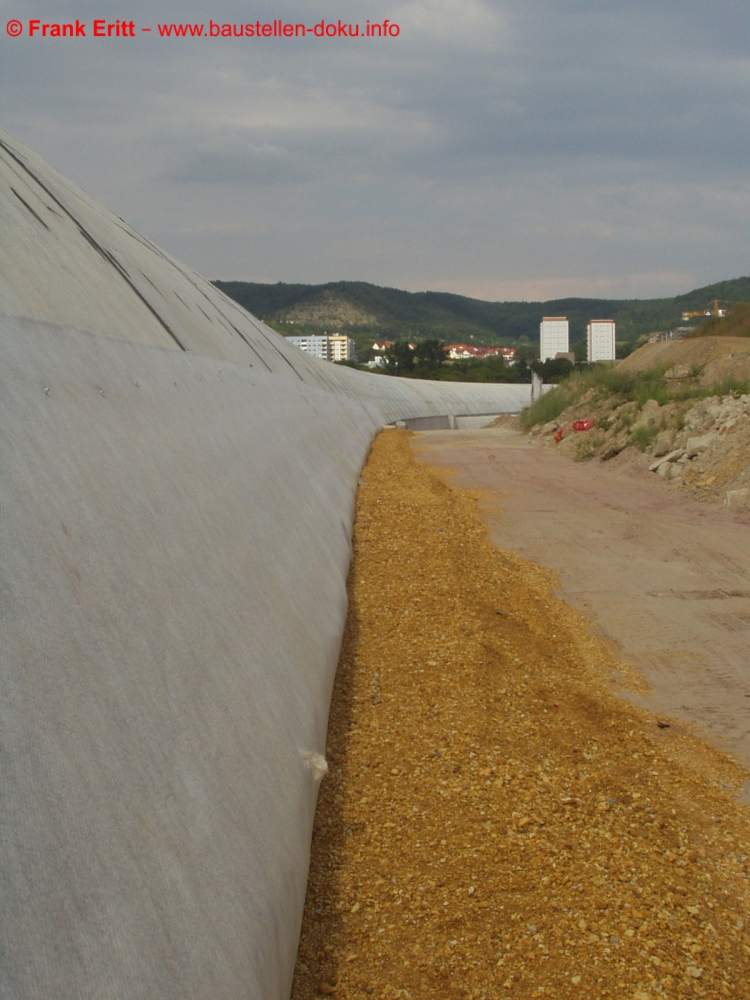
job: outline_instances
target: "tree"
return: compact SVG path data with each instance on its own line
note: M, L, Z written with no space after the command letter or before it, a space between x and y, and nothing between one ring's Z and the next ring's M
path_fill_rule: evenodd
M550 383L558 382L567 377L573 371L574 365L566 358L550 358L543 362L535 362L532 366L533 371L537 373L545 382Z
M437 339L428 339L418 343L416 351L417 361L417 365L420 369L436 373L438 373L445 360L444 344Z
M396 341L384 354L385 371L391 375L403 375L407 373L412 372L415 366L415 353L406 341Z
M528 356L528 352L520 349L517 353L517 359L516 363L513 367L515 377L514 381L525 383L530 383L532 380L532 368L530 364L536 364Z

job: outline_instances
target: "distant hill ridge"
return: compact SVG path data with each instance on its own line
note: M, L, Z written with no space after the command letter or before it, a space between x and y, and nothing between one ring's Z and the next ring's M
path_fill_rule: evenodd
M434 337L450 341L473 338L477 342L514 342L524 336L531 341L538 341L540 320L543 315L565 315L570 319L571 340L575 342L585 337L587 321L592 318L612 318L617 322L618 341L635 341L640 335L681 325L683 312L706 309L714 299L736 302L750 302L750 277L741 277L708 285L671 298L641 299L566 298L537 302L492 302L444 292L411 292L360 282L341 281L318 285L276 283L272 284L218 280L213 283L256 316L277 327L344 328L353 336L375 333L380 337Z
M347 296L343 295L332 289L324 289L321 293L306 297L279 311L272 317L279 323L290 323L324 326L359 326L370 327L379 325L377 316L363 308Z

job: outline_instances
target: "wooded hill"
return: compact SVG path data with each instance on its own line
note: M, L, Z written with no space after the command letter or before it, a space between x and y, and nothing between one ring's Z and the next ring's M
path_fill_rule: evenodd
M543 315L566 315L570 321L571 343L583 341L589 318L611 318L617 322L617 342L634 344L640 336L682 325L682 312L707 309L715 298L728 303L750 301L750 276L711 284L672 298L619 300L591 298L568 298L537 302L491 302L443 292L410 292L377 286L364 282L337 282L320 285L292 284L268 284L234 281L215 281L216 286L262 320L285 334L342 331L353 337L363 349L372 339L437 338L445 342L473 340L477 344L516 344L524 338L533 343L538 342L540 320Z

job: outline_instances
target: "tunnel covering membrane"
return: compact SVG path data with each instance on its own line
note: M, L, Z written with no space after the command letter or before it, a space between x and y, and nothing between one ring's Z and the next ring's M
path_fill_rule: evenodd
M0 569L2 640L0 719L0 887L0 996L21 1000L44 997L284 1000L289 994L304 899L310 840L331 691L346 611L346 582L357 479L372 438L383 425L394 421L515 411L528 402L529 386L464 385L392 379L335 366L307 356L91 198L7 133L0 130L0 415L3 560Z

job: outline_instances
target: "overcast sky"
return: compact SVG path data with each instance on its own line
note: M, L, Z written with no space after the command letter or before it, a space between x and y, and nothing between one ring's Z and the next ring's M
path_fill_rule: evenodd
M311 282L353 279L404 288L449 290L488 299L538 299L569 295L648 298L750 273L750 3L731 0L393 0L204 0L0 0L3 30L0 45L0 123L159 244L210 277ZM159 22L234 23L265 21L367 23L387 18L401 29L397 38L161 39L155 31ZM28 20L90 22L106 15L136 22L136 39L28 39ZM10 17L22 20L24 36L10 39L4 27Z

